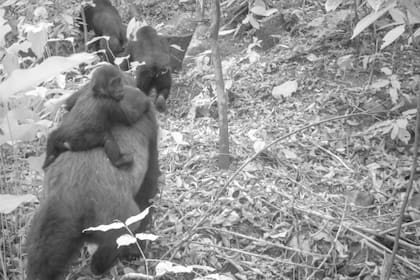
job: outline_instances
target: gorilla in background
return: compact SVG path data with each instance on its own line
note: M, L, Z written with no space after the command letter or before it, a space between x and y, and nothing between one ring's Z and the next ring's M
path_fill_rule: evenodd
M114 59L119 53L123 52L123 48L126 42L126 32L121 17L116 9L109 0L93 0L94 6L87 5L81 10L84 12L87 26L87 31L94 30L94 33L98 36L109 36L110 38L108 42L109 49L105 40L101 39L99 43L99 47L106 50L106 54L110 63L114 63ZM83 32L83 22L79 24L79 30ZM79 18L83 18L81 14Z
M132 166L126 170L117 169L108 160L103 148L97 148L84 152L66 152L62 154L50 165L45 174L44 185L47 194L33 218L27 240L27 280L48 280L63 279L69 264L78 254L85 241L99 245L97 251L93 254L91 262L91 269L94 274L101 274L107 271L124 252L119 251L114 240L126 230L114 230L106 232L96 232L82 233L83 229L93 226L111 223L115 218L124 221L129 217L135 215L150 205L150 199L154 197L158 191L158 177L160 173L158 164L157 135L158 128L153 107L139 121L131 126L117 125L111 129L121 149L132 153L134 161ZM90 95L81 93L78 98L85 98L80 102L76 102L71 110L95 110L96 100ZM133 95L129 99L125 97L119 102L127 111L134 112ZM136 232L145 231L149 218L132 228Z
M162 112L166 110L166 100L168 97L170 92L172 80L171 75L171 69L170 65L171 61L169 45L165 37L158 35L156 30L150 26L143 26L136 32L136 41L130 41L127 46L125 56L129 56L129 62L136 61L140 63L136 70L136 84L139 89L149 95L154 87L157 93L155 102L157 110ZM120 66L122 70L126 71L129 67L127 62L123 62Z

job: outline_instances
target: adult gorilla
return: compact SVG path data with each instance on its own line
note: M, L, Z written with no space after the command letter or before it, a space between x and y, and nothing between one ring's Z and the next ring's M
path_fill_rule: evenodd
M138 213L149 205L149 200L158 192L157 183L159 172L157 157L157 125L154 108L141 118L138 122L131 126L116 125L111 131L122 150L131 152L133 156L133 164L129 169L125 170L115 168L108 159L102 148L97 148L82 152L66 152L60 155L46 170L44 185L47 196L34 216L28 236L27 244L28 256L27 279L32 280L49 280L62 279L71 260L77 256L84 242L96 243L99 247L92 257L91 268L93 273L100 274L105 272L113 265L120 254L116 246L115 239L126 230L114 230L106 232L82 233L83 229L101 224L107 224L116 219L123 220ZM96 100L88 95L80 94L80 99L71 110L77 110L78 106L82 106L86 110L94 110ZM147 223L143 222L137 229L132 228L138 232L145 229ZM130 107L131 100L127 100L122 106Z

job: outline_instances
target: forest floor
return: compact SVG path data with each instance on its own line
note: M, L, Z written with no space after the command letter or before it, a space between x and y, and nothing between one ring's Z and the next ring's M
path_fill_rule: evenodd
M235 275L239 279L379 279L387 264L386 259L392 247L395 230L385 231L396 226L412 163L412 138L407 145L390 134L391 129L399 131L392 125L405 118L403 112L408 109L405 103L394 104L386 88L374 89L368 83L388 78L380 69L389 68L401 83L401 93L411 95L410 86L414 65L419 65L419 52L406 46L381 53L374 66L363 69L362 60L373 51L368 47L357 53L350 38L352 31L349 25L336 26L321 36L315 28L309 28L311 19L318 18L320 11L307 11L307 22L299 22L303 27L293 34L283 32L279 44L267 51L254 48L225 56L223 69L230 96L229 115L230 153L233 161L228 171L217 169L218 133L218 119L213 115L197 118L191 111L191 99L198 94L216 101L211 66L196 65L196 70L184 69L184 73L175 79L176 88L170 97L169 114L160 117L163 132L160 147L160 156L166 184L162 187L154 231L162 237L155 245L162 253L172 249L188 233L192 235L181 247L171 252L175 262L185 265L200 264L215 268L218 273ZM405 279L418 273L420 263L416 260L419 233L414 224L403 227L403 239L397 262L393 271L395 279ZM356 113L367 113L315 125L284 138L260 154L240 171L228 185L222 197L214 202L218 192L241 165L262 147L302 127L330 118ZM298 90L290 96L278 99L273 96L273 88L287 81L298 81ZM349 67L341 67L339 60L349 54L354 55ZM410 200L411 210L418 211L418 200ZM222 38L222 48L229 48L229 39ZM204 215L208 215L204 223L195 228ZM407 214L404 221L413 221L413 216ZM193 75L200 67L200 80ZM230 44L236 45L245 42L239 39ZM407 127L413 127L412 120ZM374 40L368 37L361 40Z
M229 170L221 170L217 167L218 149L218 124L213 69L204 56L175 76L166 114L158 114L161 127L159 150L162 175L159 195L155 199L156 208L152 232L161 238L150 243L146 254L152 267L160 257L181 265L194 267L194 273L173 274L169 279L193 279L201 275L217 273L221 279L380 279L392 246L394 231L386 231L396 226L412 163L412 139L406 144L392 136L391 131L401 119L407 119L403 113L405 107L393 104L386 88L376 89L369 87L369 81L389 78L380 70L387 67L401 83L401 93L410 94L410 82L413 75L413 65L420 65L419 51L402 44L379 54L374 66L363 69L363 58L373 53L373 39L368 36L361 38L365 42L358 54L351 38L352 30L347 21L331 27L322 35L317 27L311 27L310 21L323 15L320 11L309 7L294 33L282 32L280 42L266 52L257 47L247 48L253 41L249 36L233 39L229 35L221 38L226 89L230 98L228 114L231 163ZM403 239L393 271L394 279L417 279L420 269L418 257L419 233L415 223L402 227ZM41 176L30 171L23 165L9 174L30 192L37 192ZM22 247L11 238L15 235L3 233L2 243L12 249L2 256L14 271L21 271L24 264L13 258ZM280 98L273 96L273 88L289 81L297 81L297 92ZM31 216L34 207L20 209L23 222L16 223L16 234ZM118 272L144 271L144 261L134 261ZM199 115L191 100L205 101L212 106ZM239 167L263 147L274 141L279 141L260 153L235 175ZM354 55L350 64L343 68L339 59L350 54ZM359 114L310 126L322 120L350 114ZM411 200L412 209L420 211L420 201ZM218 192L225 187L223 195L217 199ZM413 215L407 214L406 221L414 220ZM416 116L411 114L409 128ZM284 136L307 126L304 130ZM229 48L242 50L232 53Z

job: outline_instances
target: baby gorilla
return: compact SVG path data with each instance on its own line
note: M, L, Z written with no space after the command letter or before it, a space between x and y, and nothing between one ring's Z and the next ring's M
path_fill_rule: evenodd
M151 104L147 96L135 87L127 86L123 86L123 78L121 73L116 67L109 65L104 65L99 68L93 73L91 82L81 91L77 92L69 98L72 102L72 104L67 103L67 108L72 110L66 116L60 126L49 135L47 142L47 152L45 161L43 167L45 169L62 153L69 150L74 151L82 151L104 146L106 154L113 165L119 168L131 164L133 160L131 155L122 153L110 130L117 122L126 125L130 125L138 121L150 108ZM87 112L81 109L83 106L78 106L79 103L83 103L86 98L93 98L96 104L94 110ZM121 102L127 103L131 106L121 106Z

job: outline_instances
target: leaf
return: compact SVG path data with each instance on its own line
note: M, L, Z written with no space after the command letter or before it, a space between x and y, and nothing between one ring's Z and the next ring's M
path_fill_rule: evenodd
M122 246L128 246L132 244L136 244L137 240L137 239L129 234L124 234L120 236L116 239L117 247L120 248Z
M149 209L153 206L149 206L140 213L134 216L127 218L126 222L124 223L128 226L133 224L142 220L149 214Z
M266 145L264 141L258 140L254 142L253 147L253 148L255 152L256 153L260 152L265 146Z
M255 0L254 3L254 7L261 7L265 9L266 9L266 6L264 0Z
M73 25L74 24L73 17L72 15L64 13L62 13L61 16L66 24L71 25Z
M2 63L4 67L5 72L9 75L14 71L20 68L18 58L19 57L15 54L7 52L2 61Z
M134 16L129 22L127 25L126 36L128 40L134 40L136 37L136 32L140 25L140 24L136 19Z
M399 24L403 24L405 23L407 18L405 13L398 8L393 8L389 10L389 14L390 14L395 23Z
M378 79L377 81L372 84L371 84L370 88L377 90L382 89L380 88L387 87L390 83L391 82L387 79Z
M194 278L194 280L235 280L236 278L232 276L216 273L214 274L209 274L203 277ZM258 274L263 275L263 273L257 269L253 269L254 272Z
M420 28L419 28L414 32L413 37L415 38L419 36L420 36Z
M0 9L0 47L4 47L6 42L5 39L5 35L12 30L10 26L4 18L5 11L4 9Z
M88 45L88 46L96 42L101 40L102 39L106 39L104 40L109 41L110 37L110 36L103 35L103 36L94 37L90 40L87 43L86 41L86 45Z
M408 131L407 130L408 120L405 118L401 118L403 119L399 119L395 122L394 123L392 127L391 135L390 135L393 140L397 138L407 144L410 138L410 135Z
M171 134L173 138L177 145L188 145L188 143L183 140L183 135L181 133L174 131L175 132L171 132Z
M266 15L266 11L265 7L259 6L255 6L253 7L252 7L250 11L254 14L257 15L261 16L265 16Z
M405 29L405 24L398 26L389 31L384 37L383 40L384 42L381 47L381 50L388 46L396 40L404 33Z
M420 9L411 1L407 0L399 2L401 5L405 6L408 16L408 22L410 25L418 23L420 23Z
M298 159L298 157L293 151L286 149L282 149L282 151L287 159Z
M367 0L368 5L375 11L378 11L380 7L381 7L384 2L384 0Z
M273 88L272 93L273 97L277 99L281 98L282 97L290 97L293 93L297 91L298 85L297 81L295 80L291 81L288 81L280 85Z
M354 38L369 26L386 13L389 9L393 8L396 4L396 1L392 1L388 6L376 12L374 12L370 14L362 19L357 23L352 36L351 39L353 39Z
M389 76L392 75L392 70L388 67L383 67L380 69L385 75Z
M391 81L390 79L391 85L391 86L398 90L400 90L401 86L401 84L399 80L398 81L398 76L396 75L391 75Z
M249 22L253 28L258 29L260 28L260 26L258 22L255 18L254 16L250 15L248 17Z
M35 17L37 18L41 17L42 19L46 19L48 17L48 13L47 9L43 6L38 6L33 12Z
M101 231L105 232L111 230L125 228L125 227L124 223L120 222L121 221L117 221L110 224L105 225L101 225L93 227L89 227L89 228L83 230L82 232L93 231Z
M325 8L327 12L332 11L333 11L344 1L342 0L327 0L325 4Z
M348 69L351 65L353 61L353 55L349 54L351 55L346 55L338 58L337 63L337 64L340 68L340 69L344 70Z
M389 90L390 97L393 104L396 104L398 99L398 92L396 88L392 87L390 87Z
M27 40L32 44L31 48L37 57L42 57L44 53L44 49L47 43L48 39L48 28L53 24L44 22L41 22L35 25L25 25L24 29L27 34Z
M137 239L141 240L145 240L154 241L158 239L159 237L159 236L152 234L143 233L139 233L135 235Z
M398 131L398 139L405 143L406 144L408 144L409 140L410 140L411 136L409 132L406 128L400 128Z
M248 52L247 55L248 58L250 63L252 64L258 61L259 61L260 57L260 54L253 50L252 50Z
M86 53L78 53L80 54L75 54L68 57L53 56L48 58L40 64L30 69L18 69L12 72L8 79L1 83L0 84L0 95L5 102L14 94L31 88L36 86L42 82L56 76L60 73L67 71L77 66L82 63L87 63L92 61L95 59L95 55Z
M183 50L180 46L175 44L172 44L169 46L179 51L183 51L182 52L186 50Z
M266 12L265 16L268 17L278 12L279 11L275 8L271 8L271 9L266 10Z
M21 204L25 203L38 202L38 200L35 196L31 194L19 195L4 194L0 194L0 213L4 214L8 214L18 208Z
M179 265L177 265L171 262L167 261L161 261L161 262L157 264L155 269L156 271L156 277L162 276L163 275L167 273L190 273L193 271L192 267L187 267Z
M319 60L320 60L320 58L314 54L312 53L311 53L307 55L306 58L307 60L311 62L315 62Z

